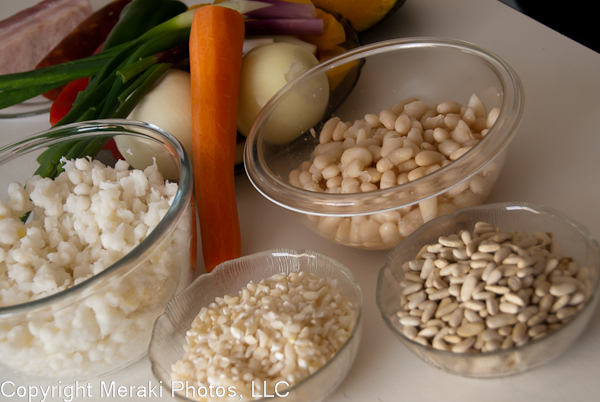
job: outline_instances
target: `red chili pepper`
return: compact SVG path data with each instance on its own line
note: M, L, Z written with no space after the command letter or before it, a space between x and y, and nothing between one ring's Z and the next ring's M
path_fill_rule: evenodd
M83 77L67 84L50 107L50 124L53 126L61 120L71 109L73 104L76 99L79 92L85 90L89 83L89 77ZM115 159L124 159L118 149L114 140L110 139L105 145L103 149L110 151Z
M53 126L61 120L70 110L79 92L85 90L89 83L89 77L83 77L68 83L52 104L50 108L50 124Z
M125 159L119 151L115 141L112 138L108 140L108 142L104 145L103 150L105 150L110 151L113 157L117 160L121 159L123 160Z

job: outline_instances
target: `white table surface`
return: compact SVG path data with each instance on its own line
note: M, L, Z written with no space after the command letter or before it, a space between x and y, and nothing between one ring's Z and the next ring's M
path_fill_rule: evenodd
M586 48L495 0L407 0L397 13L363 36L366 43L393 38L415 36L436 36L457 38L473 42L494 52L513 66L522 80L525 90L525 110L519 132L511 145L504 170L487 202L522 201L547 205L562 211L588 227L593 237L600 240L600 216L598 205L600 191L600 55ZM375 304L376 275L387 253L356 250L323 240L304 227L293 213L272 204L260 196L244 176L237 176L236 185L244 255L274 248L311 249L337 259L352 270L364 292L364 327L360 350L347 378L330 398L330 402L447 401L596 401L600 390L600 311L596 311L584 335L560 357L527 373L506 378L478 380L458 377L428 366L399 343L386 327ZM20 119L0 120L0 146L26 135L49 128L46 115ZM148 386L148 380L154 380L147 360L143 359L123 371L102 379L106 382L115 381L119 385ZM0 0L0 19L4 18L34 0ZM92 396L76 400L121 400L125 398L99 398L99 380L91 381ZM9 400L28 400L15 397ZM63 398L48 399L56 402Z

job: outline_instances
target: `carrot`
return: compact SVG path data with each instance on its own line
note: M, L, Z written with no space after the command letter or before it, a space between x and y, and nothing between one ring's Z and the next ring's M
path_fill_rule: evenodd
M236 142L237 110L244 33L244 21L242 15L236 11L218 6L205 6L194 11L190 37L190 65L192 92L192 139L196 198L200 228L201 241L206 272L210 272L214 267L222 262L241 256L241 236L235 194L234 171Z

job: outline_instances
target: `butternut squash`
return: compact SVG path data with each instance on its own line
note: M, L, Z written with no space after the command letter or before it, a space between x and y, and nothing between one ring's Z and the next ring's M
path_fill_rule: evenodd
M312 0L312 3L317 7L330 11L338 13L350 21L354 29L358 32L364 31L372 27L381 21L385 17L392 14L403 4L405 0L357 0L353 1L343 0Z

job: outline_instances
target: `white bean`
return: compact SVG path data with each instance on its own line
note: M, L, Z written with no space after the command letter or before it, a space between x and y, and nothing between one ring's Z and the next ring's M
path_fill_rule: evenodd
M402 114L397 117L394 126L395 131L399 133L404 135L408 133L412 127L412 122L409 116L405 114Z
M329 119L324 125L320 133L319 140L321 144L329 143L332 139L333 133L333 131L337 125L340 121L340 118L336 117L332 117L334 118Z
M403 112L411 118L415 119L420 120L427 110L427 105L423 102L418 100L413 102L409 103L404 106Z
M499 115L500 111L500 109L498 108L494 108L489 112L486 123L486 128L491 128L496 121Z
M395 122L397 118L397 116L389 110L382 110L379 115L379 121L389 130L394 130L395 128Z
M437 107L437 112L442 114L455 113L460 113L461 108L461 104L457 102L453 101L447 101L440 103Z

